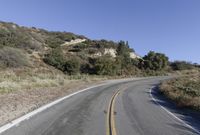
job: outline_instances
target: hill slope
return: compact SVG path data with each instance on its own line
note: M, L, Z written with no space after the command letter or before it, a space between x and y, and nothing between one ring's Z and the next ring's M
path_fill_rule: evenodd
M83 36L67 32L52 32L42 29L38 29L33 27L31 28L24 27L13 23L0 22L0 69L11 68L27 67L31 68L40 67L45 67L50 68L49 63L44 61L45 56L49 54L53 50L59 48L60 53L63 55L64 59L67 59L71 57L75 57L81 62L80 64L89 63L89 59L107 55L114 57L116 57L116 51L118 44L112 41L100 40L91 40ZM129 49L130 57L133 58L141 58L132 50L134 49Z

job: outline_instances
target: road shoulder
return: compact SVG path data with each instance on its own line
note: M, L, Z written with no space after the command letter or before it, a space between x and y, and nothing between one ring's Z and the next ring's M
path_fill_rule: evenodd
M169 114L179 121L181 122L188 127L198 132L199 135L200 133L200 112L189 109L183 108L178 108L175 103L170 100L167 98L160 92L158 87L155 87L151 89L150 92L149 92L152 97L152 102L156 102L157 106L158 105Z

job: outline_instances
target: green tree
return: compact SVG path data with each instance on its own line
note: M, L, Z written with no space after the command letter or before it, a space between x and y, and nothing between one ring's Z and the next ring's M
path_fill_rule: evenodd
M115 51L117 51L117 55L120 56L124 56L122 57L126 56L130 56L129 52L130 54L130 50L129 47L128 42L125 43L124 41L120 41L118 44L117 50Z
M148 54L143 57L144 61L143 62L143 68L151 70L161 70L167 67L169 62L168 61L168 57L161 53L156 53L152 51L151 50Z
M121 61L121 68L126 68L127 65L131 64L130 51L130 49L127 41L126 44L124 41L120 41L118 44L117 51L116 49L117 55L117 59Z

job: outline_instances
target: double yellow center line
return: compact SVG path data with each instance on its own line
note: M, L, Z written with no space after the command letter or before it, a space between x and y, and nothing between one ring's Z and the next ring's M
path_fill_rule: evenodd
M109 103L107 115L107 122L106 126L107 124L106 131L107 129L106 134L107 135L117 135L115 121L115 115L116 113L114 109L115 104L115 100L117 96L120 92L120 90L119 90L116 92L115 93L112 97Z

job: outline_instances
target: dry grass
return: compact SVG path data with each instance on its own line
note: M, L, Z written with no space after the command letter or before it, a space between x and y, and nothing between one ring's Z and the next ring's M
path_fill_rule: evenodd
M66 77L62 75L56 75L49 73L48 74L44 73L34 74L35 73L29 74L24 74L18 75L17 72L15 72L11 70L7 70L7 71L0 72L0 77L1 75L0 82L0 93L10 92L18 90L29 89L39 88L44 87L54 87L58 86L63 85L66 83L67 83Z
M160 87L161 92L167 96L167 97L176 102L179 107L183 107L190 108L198 110L200 110L200 75L199 73L195 75L190 75L179 77L178 78L166 81L161 84Z
M26 52L16 48L8 47L4 47L0 49L0 67L3 68L8 68L6 67L10 68L14 67L15 68L19 67L28 66L30 65L28 58L25 54L26 54Z
M39 88L43 88L58 87L69 85L71 83L78 80L78 81L82 81L87 82L94 81L105 80L109 78L105 76L96 76L82 75L68 76L62 73L54 72L53 70L53 72L47 69L20 69L16 70L10 69L11 70L6 70L0 71L0 94L14 92L12 91L23 90L27 90Z
M64 96L74 92L92 85L97 84L103 82L100 80L106 80L108 77L102 77L84 75L68 76L60 72L55 70L51 70L43 68L38 69L9 69L0 72L0 125L4 124L16 118L37 108L56 99Z

